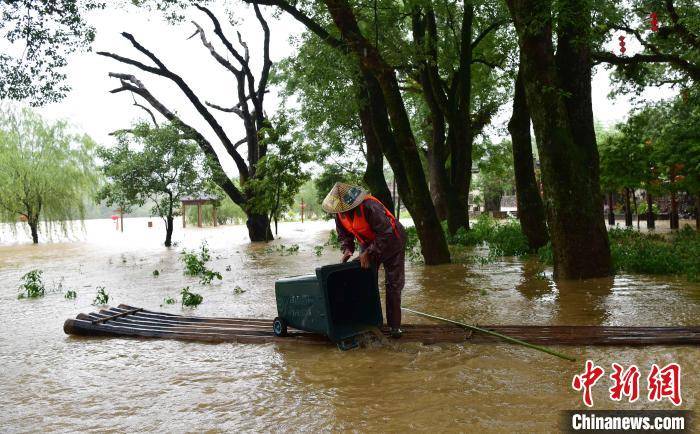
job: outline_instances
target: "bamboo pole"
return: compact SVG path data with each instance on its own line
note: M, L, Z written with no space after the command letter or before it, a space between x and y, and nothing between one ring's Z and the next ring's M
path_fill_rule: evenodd
M420 316L435 320L450 323L471 330L483 333L497 337L509 342L524 346L533 349L570 361L576 361L575 358L552 350L542 346L536 345L508 336L496 332L460 322L437 316L413 310L408 308L402 307L403 310Z

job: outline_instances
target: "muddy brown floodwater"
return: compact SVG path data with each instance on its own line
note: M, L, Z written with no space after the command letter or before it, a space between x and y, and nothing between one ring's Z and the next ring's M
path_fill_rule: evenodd
M68 337L62 331L64 319L96 309L91 305L98 286L105 286L113 305L124 303L181 314L181 305L164 305L164 297L179 298L179 290L188 284L205 299L193 315L271 318L275 317L274 281L282 277L311 273L315 267L338 261L340 254L327 246L318 257L313 248L324 243L331 225L327 222L283 223L273 246L299 244L299 253L287 255L268 251L264 245L249 245L244 226L176 229L177 248L161 248L163 231L157 218L150 230L145 219L127 219L124 234L116 232L111 220L90 221L70 239L37 245L19 244L0 246L0 369L0 431L18 432L67 431L312 431L487 431L556 431L560 410L583 409L580 393L571 389L572 377L583 370L584 360L591 359L606 369L606 377L594 387L594 409L672 409L668 401L651 404L645 398L646 376L652 364L680 363L682 370L682 409L694 409L700 397L699 347L557 347L579 359L575 364L521 347L504 344L423 345L404 343L340 352L336 348L287 344L203 344L177 341ZM409 264L403 305L476 324L692 325L700 323L700 285L680 279L619 274L613 279L557 286L540 273L536 263L509 258L489 264L470 263L431 267ZM633 404L612 402L607 398L611 362L641 367L642 398ZM196 279L184 276L178 257L182 248L195 248L206 239L212 252L211 267L224 275L210 287L201 287ZM46 286L77 290L77 300L67 300L58 292L36 300L17 300L20 275L34 268L43 270ZM403 322L425 322L405 314ZM234 295L234 286L240 286L246 292ZM1 237L6 243L10 235L5 230Z

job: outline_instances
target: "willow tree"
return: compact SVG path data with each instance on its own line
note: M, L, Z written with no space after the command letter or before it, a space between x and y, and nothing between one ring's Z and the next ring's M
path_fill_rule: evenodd
M141 97L171 123L176 123L186 137L196 142L206 156L212 172L212 179L247 215L247 227L251 241L266 241L272 239L269 216L260 212L255 193L248 181L259 180L257 166L267 153L267 144L260 140L262 130L270 126L270 121L265 112L264 105L272 63L270 59L270 28L257 5L253 7L262 33L263 43L261 68L256 79L251 64L251 53L240 33L236 44L225 34L220 22L210 10L200 5L195 5L211 22L212 32L222 49L214 45L207 32L198 22L192 21L195 30L191 38L196 37L217 63L233 75L236 85L232 92L235 96L235 102L226 106L219 102L203 101L183 78L167 66L164 61L126 32L122 34L140 54L148 59L147 63L110 52L98 52L99 55L106 56L150 74L169 80L177 86L195 110L205 121L236 166L240 188L224 171L220 158L207 136L191 126L173 110L156 97L135 75L111 72L110 76L119 80L120 86L110 92L130 92ZM245 137L235 141L227 134L218 119L213 115L212 110L216 110L228 116L237 116L244 126ZM246 158L239 148L244 145Z
M5 108L0 113L0 219L14 224L19 219L27 223L34 243L38 243L40 222L44 222L47 230L56 223L65 234L69 228L68 222L84 218L85 205L93 194L96 178L93 165L94 143L88 136L76 136L70 132L67 124L61 121L52 123L46 121L30 109L14 110Z

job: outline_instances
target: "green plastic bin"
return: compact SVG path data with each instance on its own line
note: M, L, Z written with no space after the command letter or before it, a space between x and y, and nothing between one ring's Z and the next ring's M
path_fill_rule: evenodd
M355 337L381 325L383 321L376 272L373 268L363 270L357 261L347 263L328 265L316 269L316 274L282 279L275 282L275 290L278 314L272 327L276 335L283 336L287 334L287 326L297 329L326 335L343 350L357 346Z

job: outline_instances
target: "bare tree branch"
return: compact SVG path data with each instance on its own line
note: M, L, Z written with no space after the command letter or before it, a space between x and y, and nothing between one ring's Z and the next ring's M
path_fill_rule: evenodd
M152 110L151 110L147 107L136 102L134 102L134 106L142 108L145 111L149 114L155 127L158 128L159 126L157 122L156 118Z
M342 49L345 53L349 51L346 45L339 39L333 36L318 23L291 4L284 0L242 0L247 3L257 5L275 6L283 10L288 13L298 21L305 25L310 30L331 46Z
M214 131L217 136L226 150L233 158L239 171L242 183L250 177L250 171L245 161L235 148L219 123L199 99L194 92L181 77L171 71L151 52L135 40L134 36L124 31L122 35L131 42L136 49L154 61L159 68L153 68L136 61L108 52L100 52L98 54L116 59L123 63L131 65L148 72L168 78L174 82L188 98L198 112L207 122Z
M237 77L243 72L238 69L216 51L212 44L208 41L204 32L201 26L195 21L191 21L197 30L189 39L198 34L200 35L200 39L203 45L208 49L211 54L217 61L219 63L231 72Z
M241 109L239 104L229 108L223 107L210 102L205 102L206 105L212 108L222 112L229 113L233 113L240 117L242 119L244 119L244 115Z
M264 33L263 54L263 63L260 80L259 79L257 96L261 104L263 103L265 90L268 82L270 69L272 65L272 62L270 58L270 30L266 20L263 17L258 5L254 3L253 7L257 18L260 23Z
M185 133L185 137L195 141L206 155L213 173L213 179L232 199L237 204L242 205L246 202L245 198L238 188L233 183L224 172L219 158L210 142L200 133L195 129L189 125L152 95L148 89L134 75L110 72L109 76L120 80L121 86L109 92L116 93L124 91L130 91L140 96L145 100L158 112L171 122L175 123Z

